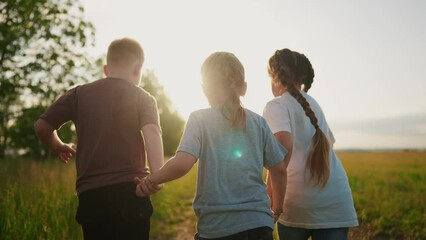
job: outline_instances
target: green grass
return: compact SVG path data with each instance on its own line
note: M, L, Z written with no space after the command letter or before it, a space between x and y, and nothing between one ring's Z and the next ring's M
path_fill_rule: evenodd
M351 239L426 239L426 152L338 152L348 175L360 224L360 227L350 230ZM21 159L22 160L0 160L0 240L17 239L82 239L82 232L74 218L77 205L77 197L74 190L75 182L75 168L73 164L64 165L58 161L51 161L39 162ZM169 239L176 234L178 225L183 222L188 222L190 228L194 229L196 220L191 205L195 190L196 168L182 179L168 183L163 190L152 197L154 208L151 229L151 235L154 240Z
M0 162L0 235L2 240L31 239L79 239L82 234L80 228L74 219L77 203L77 199L74 193L74 172L72 166L65 166L59 163L45 162L38 162L26 160L5 160Z
M360 227L352 232L359 239L370 239L374 237L386 239L426 239L426 152L340 152L339 155L348 174L350 185L352 189L354 201L360 223Z
M75 168L73 164L65 165L57 161L48 161L40 162L21 159L0 160L0 240L51 239L83 239L81 229L75 220L75 212L78 204L78 200L75 191ZM153 239L170 239L175 233L176 224L189 219L191 227L195 229L195 217L192 211L192 198L195 192L196 167L188 174L179 180L166 184L164 189L152 197L155 211L152 218L151 227L151 235Z

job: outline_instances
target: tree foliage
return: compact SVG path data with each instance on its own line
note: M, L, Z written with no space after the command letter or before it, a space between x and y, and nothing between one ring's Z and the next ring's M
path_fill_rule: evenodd
M96 62L87 55L85 51L88 45L93 45L94 35L94 28L90 22L83 20L84 9L76 0L1 0L0 5L0 141L0 158L5 156L6 150L12 146L17 147L25 144L18 139L26 134L33 134L32 125L36 118L35 112L42 112L43 107L47 106L61 93L70 87L79 83L85 82L97 72L90 72Z
M33 130L33 123L57 97L72 86L84 83L94 79L100 75L101 58L94 59L86 53L88 47L94 45L94 28L92 24L84 19L84 10L78 0L0 0L0 154L0 158L4 157L6 153L17 154L26 154L32 157L47 157L49 153L38 141ZM183 129L184 122L173 108L171 102L166 96L153 71L148 71L143 75L142 84L144 88L156 97L159 109L165 149L165 154L173 154L179 142ZM72 124L68 123L62 127L58 133L64 141L72 140L74 135L72 131Z
M160 116L160 122L161 126L164 145L164 154L173 156L180 141L184 126L184 120L180 116L177 111L173 109L172 103L164 91L163 86L159 82L153 70L146 70L142 77L141 87L147 91L151 94L156 98Z

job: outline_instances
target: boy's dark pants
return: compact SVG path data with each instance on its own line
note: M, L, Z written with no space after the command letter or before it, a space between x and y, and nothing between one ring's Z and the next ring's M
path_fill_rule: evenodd
M260 227L258 228L252 229L238 233L228 236L219 238L211 239L207 239L199 237L197 233L194 238L196 240L273 240L273 231L271 228L267 227Z
M100 239L110 239L149 240L150 218L153 212L153 208L149 197L140 198L135 195L136 185L132 182L112 185L91 190L84 192L79 195L79 205L77 211L76 218L77 222L81 224L85 240Z

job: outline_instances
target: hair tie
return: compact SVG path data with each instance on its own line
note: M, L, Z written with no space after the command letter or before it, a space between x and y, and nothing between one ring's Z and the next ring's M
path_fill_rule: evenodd
M314 126L317 131L319 129L319 125L317 124Z

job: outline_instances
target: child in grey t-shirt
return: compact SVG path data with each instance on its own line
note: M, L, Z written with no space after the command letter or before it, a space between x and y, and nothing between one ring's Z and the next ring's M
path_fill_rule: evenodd
M261 116L241 106L240 99L246 92L246 83L244 79L244 69L241 63L233 54L225 52L216 52L209 56L202 66L203 89L211 107L192 112L187 122L186 127L176 154L157 172L140 181L137 192L140 197L155 192L158 185L178 178L186 174L198 160L198 167L197 190L193 206L198 219L196 239L214 239L228 237L235 239L272 239L272 232L274 225L274 215L278 216L282 211L282 204L285 191L285 183L281 180L286 178L285 164L283 160L287 152L275 139L266 122ZM273 198L275 209L271 210L270 203L263 178L263 171L264 167L269 170L274 192Z

